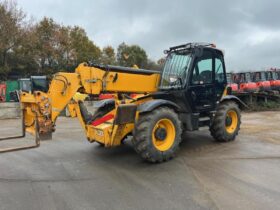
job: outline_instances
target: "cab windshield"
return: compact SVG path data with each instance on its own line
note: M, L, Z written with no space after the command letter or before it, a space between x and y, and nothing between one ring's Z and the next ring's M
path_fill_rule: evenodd
M161 81L161 88L179 88L183 87L184 84L186 79L187 73L187 71L189 67L191 59L191 53L188 51L184 51L180 52L173 52L168 55L166 59L165 65L163 71Z

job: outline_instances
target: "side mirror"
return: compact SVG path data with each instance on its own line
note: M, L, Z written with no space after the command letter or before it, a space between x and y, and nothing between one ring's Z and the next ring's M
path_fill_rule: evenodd
M179 82L180 85L183 85L183 82L181 77L177 76L172 76L169 78L169 82L170 84L174 84L178 82Z
M172 83L176 82L178 79L178 77L176 76L170 76L169 78L169 82Z

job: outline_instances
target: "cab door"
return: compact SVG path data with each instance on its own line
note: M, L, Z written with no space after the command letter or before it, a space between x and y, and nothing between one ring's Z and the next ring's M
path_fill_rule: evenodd
M187 97L190 99L193 112L206 112L211 111L216 109L216 107L222 96L227 84L226 73L223 55L221 52L213 49L204 49L202 55L196 57L189 78L189 86L187 89Z
M215 108L216 96L214 83L215 79L214 69L215 67L214 52L212 49L204 49L202 55L195 58L193 67L192 68L189 79L189 86L187 90L187 94L189 99L190 99L193 112L202 112L212 110Z
M214 81L215 99L215 104L217 104L220 100L223 95L225 89L227 85L226 69L225 68L224 57L222 53L218 51L215 52L214 66L215 72L214 77Z

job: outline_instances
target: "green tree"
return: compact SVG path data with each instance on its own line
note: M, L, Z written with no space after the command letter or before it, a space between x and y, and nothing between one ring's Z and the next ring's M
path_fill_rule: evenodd
M35 62L37 63L38 67L37 73L40 74L46 74L53 73L57 70L58 70L59 65L58 64L58 57L59 47L57 37L58 32L59 34L59 25L55 23L53 19L51 18L44 17L34 28L35 38L33 45L33 49L36 53L34 56Z
M12 63L17 65L12 69L12 71L16 71L23 77L27 77L37 72L38 66L34 58L36 57L37 53L34 49L35 39L35 35L33 32L33 28L32 26L28 26L25 31L25 35L23 41L20 46L16 48L13 52L13 59Z
M148 58L146 53L144 49L137 45L126 45L125 43L121 43L118 47L117 52L117 60L119 65L124 66L130 67L136 64L138 66L141 68L145 68L146 67L148 62Z
M59 27L58 32L56 35L57 43L57 61L59 65L59 70L71 70L75 64L75 61L73 55L73 50L71 44L71 36L70 38L71 30L72 30L70 26L63 26L63 25Z
M116 56L114 48L111 46L107 46L102 49L101 59L101 63L104 64L115 65L116 63Z
M101 52L100 48L93 43L88 37L85 31L81 28L77 26L75 26L75 27L71 29L70 35L71 45L71 59L73 62L74 66L75 66L82 62L91 61L96 62L100 62Z
M61 70L66 71L73 71L78 64L82 62L89 61L99 61L101 56L101 51L88 37L85 31L81 28L77 26L74 27L59 25L52 20L53 19L45 18L37 24L35 28L35 43L34 47L36 52L35 60L39 67L37 73L42 74L47 74L54 73Z
M45 17L37 23L33 23L27 20L25 14L17 5L13 0L9 1L0 1L0 80L6 79L9 73L15 73L23 77L33 75L49 75L61 70L65 71L73 71L78 64L82 62L91 61L97 63L126 66L131 67L135 64L141 68L157 69L159 65L153 61L148 59L147 55L144 49L137 45L128 45L121 43L118 48L116 54L114 48L110 46L106 46L101 50L87 35L84 29L78 26L71 27L56 23L52 18Z
M22 10L18 8L17 4L13 1L5 1L0 3L0 79L5 79L15 64L11 65L9 61L13 60L14 62L13 54L16 48L20 47L24 37L24 29L23 29L25 22L25 15Z

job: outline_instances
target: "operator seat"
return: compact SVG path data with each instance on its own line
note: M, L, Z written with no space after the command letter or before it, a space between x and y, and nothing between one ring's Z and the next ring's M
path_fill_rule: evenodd
M208 70L206 70L202 72L199 74L199 80L204 82L203 83L203 84L207 84L212 83L212 71Z

